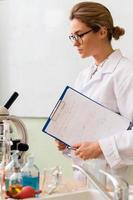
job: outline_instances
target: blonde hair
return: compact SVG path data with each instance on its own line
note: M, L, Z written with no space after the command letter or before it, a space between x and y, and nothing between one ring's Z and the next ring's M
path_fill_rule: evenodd
M120 36L124 35L125 31L124 29L118 26L115 26L114 28L113 21L110 11L103 5L99 3L93 2L81 2L77 4L72 8L70 15L70 20L71 20L75 18L86 24L88 27L92 28L94 32L98 32L102 26L105 26L107 28L108 34L108 40L111 41L112 37L117 40L118 40Z

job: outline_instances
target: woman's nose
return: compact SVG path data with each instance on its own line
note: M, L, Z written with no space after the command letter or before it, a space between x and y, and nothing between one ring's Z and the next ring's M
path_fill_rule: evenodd
M77 40L76 40L73 42L73 46L79 46L80 44L81 43Z

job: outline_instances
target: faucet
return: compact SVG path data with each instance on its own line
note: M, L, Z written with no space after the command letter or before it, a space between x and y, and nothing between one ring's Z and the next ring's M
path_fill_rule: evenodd
M128 188L129 190L128 184L127 182L118 176L113 177L112 175L108 173L103 170L100 170L100 172L107 176L112 182L112 183L114 187L114 200L128 200Z
M91 182L95 187L103 196L106 200L128 200L128 183L124 180L119 177L115 177L108 173L102 170L99 171L102 173L110 179L114 187L114 194L113 196L107 192L105 188L96 178L93 174L91 174L85 166L82 166L73 164L72 167L74 169L78 170L83 174L86 176L87 180Z

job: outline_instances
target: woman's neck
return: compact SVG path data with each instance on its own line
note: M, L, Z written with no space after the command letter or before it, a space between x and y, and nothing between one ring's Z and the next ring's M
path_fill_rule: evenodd
M110 48L104 49L98 53L98 54L94 56L95 62L95 63L97 66L101 63L107 58L108 58L109 55L114 51L111 46L109 47Z

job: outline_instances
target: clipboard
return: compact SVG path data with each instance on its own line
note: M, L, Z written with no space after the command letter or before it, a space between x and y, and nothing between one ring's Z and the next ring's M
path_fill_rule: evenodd
M71 87L66 86L58 101L49 117L46 122L42 130L42 131L60 141L71 147L73 144L78 143L84 141L93 141L107 137L111 136L118 133L132 128L133 124L130 120L112 111L93 100L82 94Z

